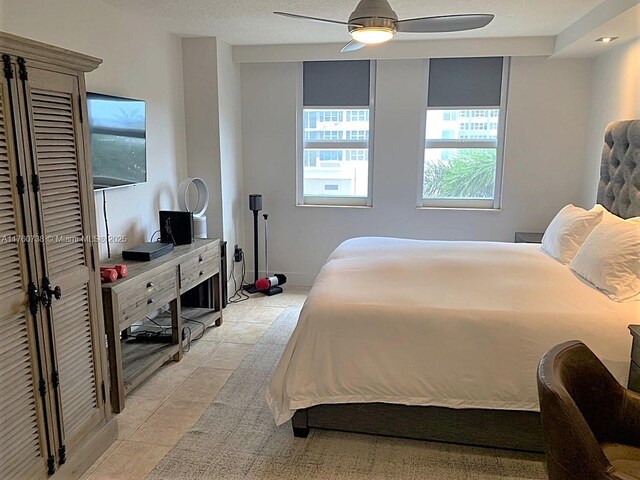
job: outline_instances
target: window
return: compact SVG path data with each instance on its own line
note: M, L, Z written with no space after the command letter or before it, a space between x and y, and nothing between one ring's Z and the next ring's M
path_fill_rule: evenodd
M487 208L492 209L500 208L504 129L504 118L509 63L508 59L488 57L481 58L433 59L427 62L428 75L425 140L419 207Z
M374 87L373 83L375 63L368 61L329 61L325 62L304 62L302 68L302 99L300 107L299 142L297 190L297 205L371 206L371 168L371 145L373 118L372 100Z

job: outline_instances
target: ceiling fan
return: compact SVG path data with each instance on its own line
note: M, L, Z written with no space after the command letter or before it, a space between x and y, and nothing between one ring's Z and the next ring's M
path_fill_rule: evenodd
M326 19L283 12L274 12L274 14L292 18L328 23L346 25L353 39L340 52L349 52L359 50L367 45L379 44L391 40L396 33L437 33L463 31L482 28L489 24L494 18L494 14L468 14L437 16L399 20L395 12L390 5L387 0L361 0L347 22Z

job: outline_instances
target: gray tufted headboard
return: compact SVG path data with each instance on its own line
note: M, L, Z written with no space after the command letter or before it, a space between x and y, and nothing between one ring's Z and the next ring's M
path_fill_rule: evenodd
M602 156L600 179L597 198L598 202L615 215L625 218L640 216L640 120L616 121L608 125L605 132L605 143Z

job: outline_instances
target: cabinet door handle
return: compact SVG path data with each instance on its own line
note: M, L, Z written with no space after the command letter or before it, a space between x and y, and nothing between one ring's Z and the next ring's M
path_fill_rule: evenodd
M62 293L61 289L58 285L54 288L51 284L50 280L46 277L43 277L42 292L40 296L40 299L45 308L51 307L52 301L54 298L57 300L61 299Z
M152 288L154 287L154 283L152 282L148 282L147 284L147 288Z
M154 298L150 298L147 300L147 304L151 304L155 303L155 299Z

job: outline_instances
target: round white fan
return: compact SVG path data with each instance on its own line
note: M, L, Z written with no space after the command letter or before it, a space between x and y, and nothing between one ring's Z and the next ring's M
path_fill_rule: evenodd
M195 177L193 178L188 178L181 182L178 189L178 202L180 207L183 211L187 211L193 213L194 221L194 236L197 238L207 238L207 231L206 212L209 202L209 192L205 182L201 178ZM195 195L193 195L191 188L192 186L196 188ZM195 202L192 200L196 198Z

